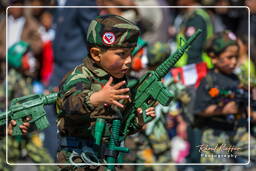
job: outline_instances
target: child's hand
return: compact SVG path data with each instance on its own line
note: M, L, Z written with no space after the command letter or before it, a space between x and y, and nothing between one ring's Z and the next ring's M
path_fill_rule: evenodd
M20 128L23 134L26 135L28 131L28 129L30 126L29 122L24 122L21 126L20 124ZM13 132L13 128L16 124L16 121L15 120L11 120L8 125L8 135L10 135L11 136Z
M225 114L234 114L238 113L239 109L238 111L238 107L235 101L230 101L232 102L228 102L223 108L222 113Z
M140 125L142 126L145 125L143 118L143 112L141 108L138 108L137 110L137 114L139 126ZM149 107L151 108L146 109L146 115L149 116L153 117L154 119L156 117L155 110L155 108L153 107Z
M104 87L99 91L92 94L90 98L90 101L92 105L97 106L101 104L113 104L119 107L123 108L125 106L117 101L123 99L129 99L129 95L127 95L123 94L129 92L129 88L126 88L118 89L125 84L125 81L122 81L112 86L111 85L113 79L111 76L110 78Z
M153 107L151 107L146 110L146 115L149 116L154 117L152 118L156 117L155 110L155 108Z

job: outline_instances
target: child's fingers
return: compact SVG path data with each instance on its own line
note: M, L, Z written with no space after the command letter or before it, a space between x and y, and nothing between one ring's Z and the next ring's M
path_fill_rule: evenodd
M155 111L154 107L149 107L151 108L146 109L146 112Z
M25 127L23 128L21 128L21 130L23 134L27 134L28 133L28 129Z
M27 129L28 127L23 124L24 125L20 125L19 128L23 129Z
M124 105L115 100L112 102L112 103L117 106L121 108L125 107L124 106Z
M140 108L137 109L137 114L141 115L143 112L144 111Z
M16 125L16 121L14 120L12 120L10 121L11 125L9 126L15 126Z
M125 88L117 90L116 89L116 94L121 94L129 92L129 88Z
M11 135L12 135L13 130L12 129L14 128L12 127L16 125L16 121L13 120L12 119L8 125L8 134Z
M22 130L23 133L27 133L28 129L30 125L30 123L26 122L23 123L23 124L18 127Z
M113 86L114 89L118 89L126 83L125 81L122 81L118 83Z
M110 85L111 85L113 81L113 77L110 77L108 81L105 86Z
M155 117L156 116L155 111L156 110L152 107L148 108L146 111L146 115L153 117Z
M143 112L142 108L139 108L136 110L137 114L137 118L138 120L137 121L140 126L143 126L144 125Z
M146 112L147 117L148 116L155 117L156 116L154 111L149 111L151 112Z
M23 135L24 134L27 134L28 133L27 130L22 130Z
M27 134L29 125L29 123L24 123L18 127L21 129L21 130L23 134Z
M30 123L29 122L25 122L22 124L26 127L29 127L30 125Z
M129 96L127 95L117 95L116 94L115 99L129 99Z

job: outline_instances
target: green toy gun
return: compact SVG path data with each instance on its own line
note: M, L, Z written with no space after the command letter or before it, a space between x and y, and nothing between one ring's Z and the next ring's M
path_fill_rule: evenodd
M7 116L8 120L14 120L16 121L16 125L13 129L13 136L20 135L22 135L22 133L19 127L19 126L23 124L25 118L27 118L28 117L32 119L28 122L31 123L35 123L35 125L38 130L42 130L48 127L49 123L46 116L46 113L43 107L44 105L51 104L55 103L55 102L57 98L57 93L53 93L48 95L43 95L35 94L22 97L13 99L11 102L10 107L7 113ZM0 126L2 126L6 124L6 112L2 112L1 114L0 112Z
M195 39L199 36L202 31L199 29L196 33L191 36L187 41L183 40L184 44L179 48L160 65L156 69L155 71L149 71L142 77L131 91L132 97L132 102L127 106L127 110L125 110L125 115L127 117L123 133L124 136L128 136L130 128L133 130L137 127L134 123L134 121L136 114L136 110L140 107L143 111L143 123L147 123L153 119L152 117L146 115L145 110L153 106L157 102L164 106L168 105L174 97L174 93L170 92L168 88L164 86L161 80L171 69L190 46Z
M161 80L170 70L190 46L193 41L199 36L202 31L199 29L196 33L191 36L188 41L182 40L186 43L176 50L174 54L169 57L154 71L149 71L142 77L131 91L132 97L132 103L127 106L125 112L125 123L123 126L120 120L113 120L112 129L109 143L107 149L107 153L106 157L107 163L120 163L121 159L119 152L127 152L130 150L125 147L120 147L120 142L124 141L125 137L129 134L130 129L135 130L138 128L134 121L136 114L137 109L140 108L143 110L143 119L144 123L147 123L153 119L152 117L146 115L145 110L153 106L157 102L165 106L169 104L174 97L173 93L172 93L162 84ZM100 145L103 130L104 130L105 123L104 119L97 119L96 123L94 136L96 145ZM107 165L108 170L115 170L114 165Z

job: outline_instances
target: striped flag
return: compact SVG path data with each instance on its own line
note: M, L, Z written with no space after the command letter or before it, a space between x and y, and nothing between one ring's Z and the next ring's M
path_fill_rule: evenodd
M188 86L194 85L197 88L199 85L202 78L206 76L207 72L207 67L206 63L202 62L195 64L190 64L183 67L180 67L171 69L171 73L175 82L181 82L183 85Z

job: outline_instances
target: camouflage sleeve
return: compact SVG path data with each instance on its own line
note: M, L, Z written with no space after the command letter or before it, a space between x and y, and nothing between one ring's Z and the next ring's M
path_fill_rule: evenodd
M95 107L91 104L89 99L90 97L94 92L91 88L91 82L89 78L85 79L82 79L73 81L73 83L64 84L60 89L61 90L58 96L57 103L57 113L67 114L90 115L101 110L103 106L99 106Z

